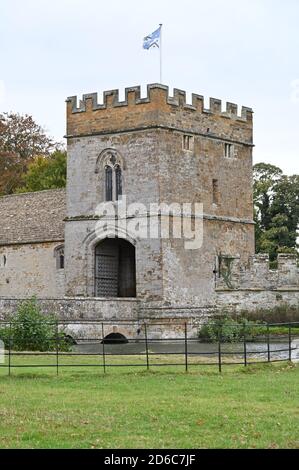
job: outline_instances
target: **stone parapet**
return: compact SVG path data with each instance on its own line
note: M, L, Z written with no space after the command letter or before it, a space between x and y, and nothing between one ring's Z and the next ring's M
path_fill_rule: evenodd
M212 139L217 138L252 145L252 109L243 106L238 114L238 106L232 103L227 103L224 111L221 100L210 98L209 107L205 109L203 96L192 93L192 104L186 104L186 92L175 88L172 96L170 96L168 87L160 84L152 84L147 86L147 94L146 98L141 98L141 91L139 86L126 88L124 101L119 101L119 90L104 91L103 96L103 104L98 103L98 93L84 94L78 105L76 96L67 97L67 137L89 136L93 135L117 132L124 132L142 130L152 128L174 129L207 136Z
M216 281L216 290L265 290L295 289L299 289L299 272L296 255L288 254L278 254L278 267L276 270L270 269L269 255L265 254L257 254L250 257L247 264L240 264L240 257L221 256L221 263L220 261Z

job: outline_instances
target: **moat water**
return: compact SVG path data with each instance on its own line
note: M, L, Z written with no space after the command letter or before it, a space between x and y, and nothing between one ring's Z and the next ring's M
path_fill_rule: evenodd
M153 341L148 342L148 349L151 354L167 354L171 355L180 354L185 354L185 343L183 340L173 341ZM189 357L200 357L202 359L206 357L209 361L214 358L218 358L218 344L201 342L194 340L188 341L187 349ZM129 342L125 344L104 344L105 354L126 355L142 355L146 354L146 346L144 342ZM258 341L260 342L246 343L246 351L248 362L255 360L260 360L264 361L268 360L268 346L267 342ZM271 361L289 359L289 343L287 339L282 339L278 341L271 341L270 346L270 357ZM235 361L239 359L244 360L244 343L234 343L230 344L221 344L221 354L227 363L231 357ZM73 347L73 351L85 354L103 354L103 345L100 341L96 342L81 342ZM292 348L296 347L295 343L293 341ZM299 349L297 352L299 358ZM299 344L297 344L297 348L299 348Z

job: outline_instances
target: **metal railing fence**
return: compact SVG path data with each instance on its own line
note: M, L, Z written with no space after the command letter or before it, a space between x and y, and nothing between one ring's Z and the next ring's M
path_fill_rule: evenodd
M28 333L36 324L26 322L0 321L0 338L4 345L0 370L6 369L9 376L13 370L19 368L56 368L57 376L62 368L95 367L106 373L108 368L119 367L137 367L144 368L181 366L187 372L191 367L206 366L217 366L220 373L225 365L245 365L297 360L299 356L299 323L271 323L258 325L260 332L254 336L255 326L248 326L242 330L242 325L237 339L231 343L226 342L223 328L220 324L216 333L217 339L212 342L205 338L198 338L194 325L185 321L180 322L176 319L172 325L169 321L123 321L105 322L93 320L77 321L47 321L50 333L46 339L47 350L21 350L14 332L17 324L19 331L24 331L23 343L31 335L31 341L36 347L37 333ZM117 330L131 332L127 337L116 331L114 324ZM39 358L35 362L32 358ZM29 363L25 358L30 358Z

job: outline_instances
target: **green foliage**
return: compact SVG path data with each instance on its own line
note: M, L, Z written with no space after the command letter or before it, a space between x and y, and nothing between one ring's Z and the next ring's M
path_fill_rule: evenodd
M256 233L256 253L260 252L269 253L270 261L274 263L279 252L298 254L297 247L297 230L299 222L299 175L287 176L282 174L282 170L272 165L261 163L254 166L254 197L255 211Z
M270 309L261 309L251 312L245 310L237 314L231 314L225 311L220 315L209 319L205 324L201 326L198 332L198 337L203 340L214 342L219 341L219 334L221 337L221 342L228 343L239 342L243 341L245 336L247 341L254 341L262 336L266 336L269 332L271 336L289 335L289 327L288 323L292 324L291 329L292 335L299 335L299 309L295 307L291 307L286 304Z
M259 163L254 166L253 170L254 176L254 185L253 189L254 193L254 199L256 210L256 215L261 229L266 230L269 228L271 221L271 216L270 212L271 200L274 185L280 178L282 174L282 170L275 166L270 164Z
M222 316L211 319L200 328L198 334L199 338L211 341L216 343L219 339L225 343L230 343L243 341L245 336L247 341L251 341L261 334L265 334L266 327L259 322L247 320L246 318L241 318L235 319L230 316Z
M63 332L59 331L57 335L57 319L52 315L45 316L40 309L35 298L32 298L21 303L16 313L11 320L10 327L5 327L0 329L0 340L2 338L7 348L10 342L11 348L18 351L52 351L56 349L56 337L58 340L59 350L65 351L69 351L69 344Z
M10 332L10 328L6 326L0 328L0 340L3 341L4 344L7 348L7 345L9 345L10 336L11 336Z
M47 157L41 156L35 157L33 161L29 164L27 169L22 178L22 186L17 189L16 192L21 193L38 191L50 189L62 188L66 186L67 160L66 152L57 150Z
M46 157L56 148L59 148L59 144L55 143L51 138L47 136L43 128L36 123L31 116L12 113L0 113L0 194L12 194L20 185L22 180L22 176L31 160L38 155Z

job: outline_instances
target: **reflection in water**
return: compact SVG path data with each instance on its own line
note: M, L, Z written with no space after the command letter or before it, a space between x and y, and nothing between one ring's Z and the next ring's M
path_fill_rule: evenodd
M182 340L174 341L168 341L166 340L160 341L153 340L148 342L148 351L155 354L185 354L185 342ZM146 346L144 341L138 342L129 342L126 344L105 344L105 354L126 355L145 354L146 350ZM188 340L187 350L189 355L195 357L199 355L211 357L218 357L218 343L204 343L197 340ZM268 346L266 342L257 342L255 343L246 343L246 351L249 362L251 359L268 360ZM270 342L270 354L271 360L278 360L289 359L289 345L288 341L283 341L279 342ZM85 354L103 354L103 344L100 342L87 342L81 342L73 347L73 351ZM222 355L236 359L244 357L244 343L235 343L231 344L221 344Z

